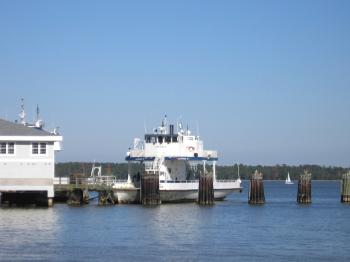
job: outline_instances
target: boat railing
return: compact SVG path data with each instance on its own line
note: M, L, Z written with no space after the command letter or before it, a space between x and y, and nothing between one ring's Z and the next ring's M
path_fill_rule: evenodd
M129 181L126 179L117 179L116 178L115 183L126 183Z
M218 155L217 151L209 150L204 150L203 153L203 157L210 158L217 158L218 156Z
M237 182L237 179L222 179L220 180L216 180L216 182Z
M144 150L140 149L133 149L128 152L130 152L130 156L133 157L144 157Z
M198 183L198 180L160 180L160 183Z
M160 180L160 183L197 183L200 181L198 180ZM216 180L216 182L221 182L219 183L226 182L237 182L237 180L232 180L234 179L229 180L225 180L224 179L220 180Z

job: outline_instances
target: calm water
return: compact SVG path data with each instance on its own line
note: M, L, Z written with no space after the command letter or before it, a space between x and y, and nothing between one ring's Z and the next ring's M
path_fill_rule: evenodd
M98 207L96 202L84 207L69 207L64 204L58 204L52 209L0 209L0 260L45 260L68 261L85 260L124 261L195 261L199 260L222 261L350 261L350 205L340 204L339 182L317 182L313 181L313 204L306 206L296 205L296 185L287 186L280 182L265 182L266 205L257 207L247 205L247 190L240 194L233 194L225 201L216 203L214 207L200 207L195 204L173 204L150 208L134 205L123 205L111 207Z

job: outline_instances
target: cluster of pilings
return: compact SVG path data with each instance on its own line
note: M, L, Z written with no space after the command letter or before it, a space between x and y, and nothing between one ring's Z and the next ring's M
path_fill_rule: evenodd
M84 204L88 204L89 202L89 194L88 190L86 190L79 188L75 188L70 191L67 192L67 204L70 205L78 206Z
M259 173L257 170L251 175L250 181L248 197L248 203L251 204L264 204L265 202L264 186L263 181L263 175L260 171Z
M311 202L311 173L308 173L306 170L303 175L302 173L299 178L298 185L297 202L301 204L310 204Z
M344 203L350 203L350 172L343 174L341 184L341 202Z
M118 199L115 196L113 190L101 190L103 191L99 191L99 205L113 204L111 205L113 205L118 203Z
M87 189L75 188L70 191L67 192L67 204L70 205L74 206L78 206L86 204L89 204L90 199L89 196L89 192ZM99 205L115 204L119 202L118 201L114 195L113 191L111 190L99 190L98 193L98 201Z
M205 172L199 176L199 180L198 197L197 203L201 205L213 205L214 203L214 197L213 178L213 174Z
M141 178L140 197L140 201L142 205L157 205L161 204L160 196L159 183L159 172L147 172L140 176L142 177Z

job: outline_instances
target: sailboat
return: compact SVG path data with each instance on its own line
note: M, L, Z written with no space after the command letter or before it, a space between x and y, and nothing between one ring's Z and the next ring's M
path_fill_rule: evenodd
M288 171L288 175L285 181L285 184L295 184L291 181L290 176Z

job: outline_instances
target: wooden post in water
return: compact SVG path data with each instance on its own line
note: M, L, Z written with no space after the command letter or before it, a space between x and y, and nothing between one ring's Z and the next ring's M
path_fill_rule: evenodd
M82 202L85 204L89 204L89 191L88 189L84 189L83 192Z
M81 205L83 202L83 190L78 188L74 188L73 190L69 192L67 203L69 205Z
M341 184L341 202L344 203L350 203L350 172L343 174Z
M260 171L260 173L256 170L251 176L250 182L249 193L249 198L248 203L251 204L264 204L265 202L264 188L263 181L263 175Z
M311 202L311 173L309 173L306 171L304 171L304 174L301 174L298 183L298 189L297 198L297 202L301 204L310 204Z
M118 200L114 197L114 193L113 190L102 190L100 191L99 192L99 205L100 205L113 204L111 205L117 204Z
M161 204L159 186L159 174L160 173L156 172L144 173L141 177L140 197L140 201L142 205L156 205Z
M214 203L214 197L213 178L213 174L206 172L204 172L200 174L199 179L198 196L198 200L197 203L200 205L213 205Z

